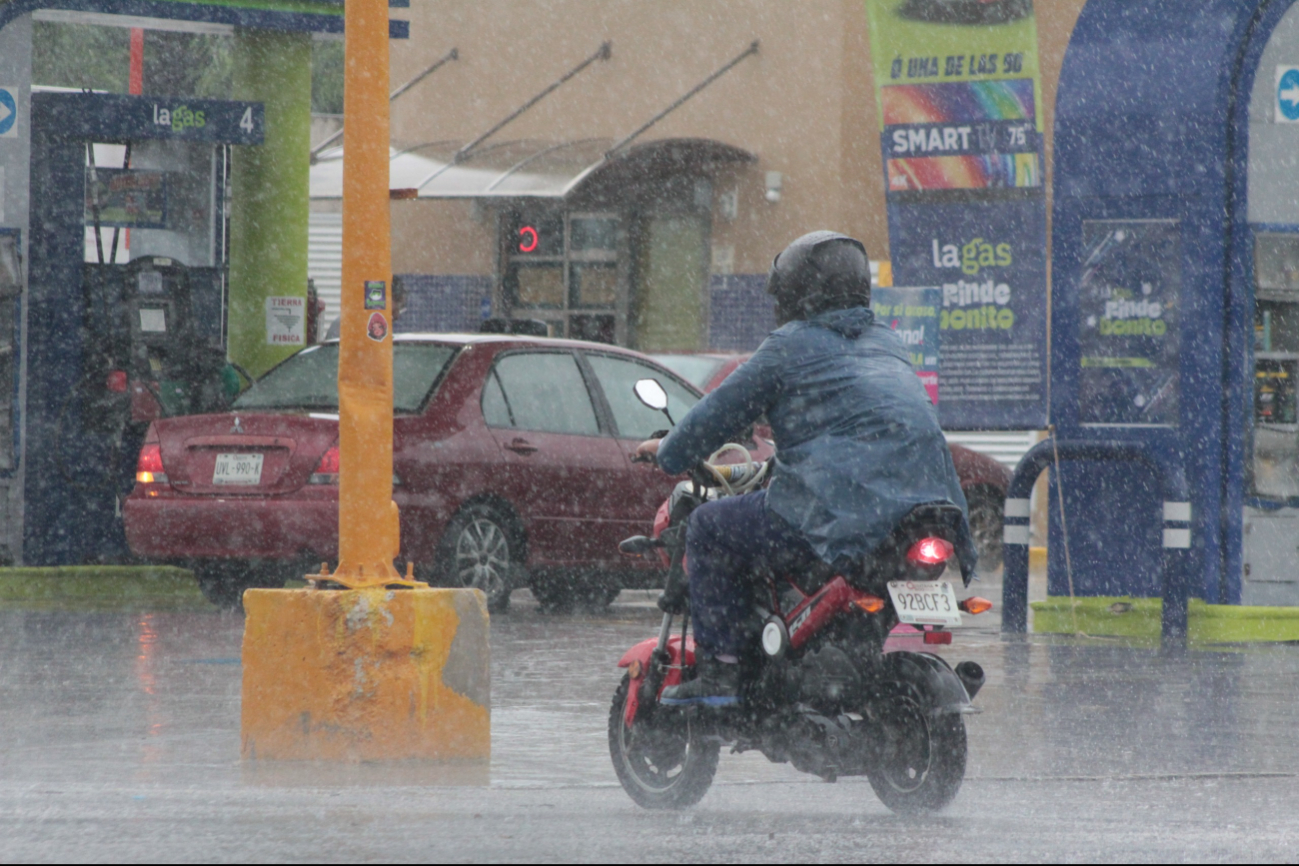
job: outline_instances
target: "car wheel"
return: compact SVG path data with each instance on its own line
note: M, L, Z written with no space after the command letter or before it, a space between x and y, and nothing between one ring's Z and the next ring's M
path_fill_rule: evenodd
M486 595L489 612L502 614L508 610L511 592L516 581L516 573L521 566L522 544L512 522L497 508L483 503L463 508L448 525L440 545L438 563L440 581L446 585L479 589Z
M988 572L994 571L1002 567L1003 557L1005 496L995 488L979 487L966 493L969 512L969 521L972 538L979 556L979 569Z
M210 603L224 611L242 611L242 598L245 590L255 588L284 588L285 576L275 569L240 560L209 560L190 564L204 598Z

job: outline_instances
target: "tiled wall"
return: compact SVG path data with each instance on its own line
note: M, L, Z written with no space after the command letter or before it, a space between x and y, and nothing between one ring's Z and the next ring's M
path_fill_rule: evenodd
M483 319L491 316L490 302L494 281L491 276L466 275L434 275L404 274L399 276L406 290L406 308L393 330L400 332L438 331L443 332L477 332Z
M406 308L395 329L401 332L431 331L452 332L477 332L486 310L489 315L493 278L488 276L400 274L406 289ZM754 350L775 326L773 301L764 291L766 276L758 275L713 275L710 280L709 348L714 351L745 352Z
M710 298L709 341L711 350L731 352L746 352L755 350L769 332L775 328L774 301L765 291L766 275L762 274L711 276L709 291Z

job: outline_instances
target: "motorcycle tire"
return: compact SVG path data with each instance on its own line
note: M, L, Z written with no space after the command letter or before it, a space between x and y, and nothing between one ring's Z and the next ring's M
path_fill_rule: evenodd
M625 791L639 806L649 809L683 809L697 804L710 788L718 766L720 743L715 740L705 740L692 730L685 715L673 714L664 718L673 728L639 722L629 729L624 721L630 679L625 675L614 696L609 717L608 734L611 757L617 777Z
M881 714L884 731L884 743L880 759L867 773L871 786L884 805L898 815L914 815L942 810L954 799L963 781L967 758L967 739L963 717L956 714L933 717L918 697L903 689L889 699Z

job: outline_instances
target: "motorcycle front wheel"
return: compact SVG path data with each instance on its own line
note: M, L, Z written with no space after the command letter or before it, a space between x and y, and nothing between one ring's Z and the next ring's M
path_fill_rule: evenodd
M625 675L614 696L609 716L608 735L611 758L621 786L637 804L647 809L682 809L698 803L711 786L718 765L720 745L716 740L704 741L681 713L659 714L655 724L650 724L642 713L630 728L625 722L626 703L630 686Z
M888 698L880 709L880 728L882 739L878 762L868 771L868 778L877 796L893 812L904 815L937 811L948 805L955 797L963 781L967 757L967 741L963 717L957 714L934 717L917 697L904 691Z

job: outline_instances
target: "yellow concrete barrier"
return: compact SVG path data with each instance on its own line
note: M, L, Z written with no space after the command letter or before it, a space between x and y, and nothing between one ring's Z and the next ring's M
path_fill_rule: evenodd
M389 760L486 760L490 755L490 659L488 617L484 596L478 590L421 588L344 590L248 590L244 596L246 622L242 653L242 756L248 760L384 761Z

